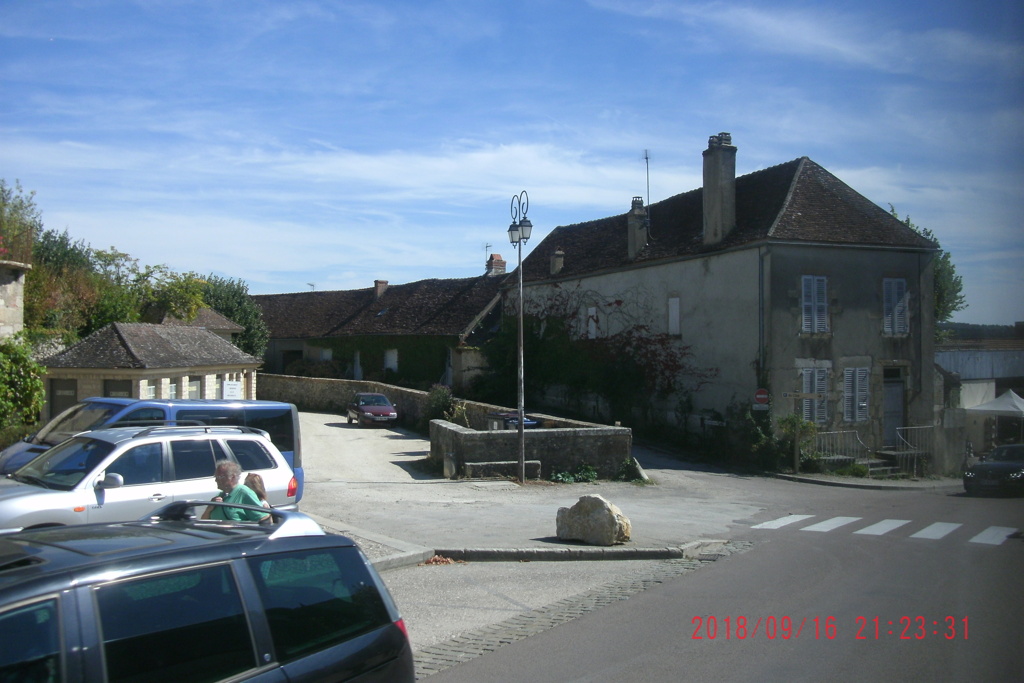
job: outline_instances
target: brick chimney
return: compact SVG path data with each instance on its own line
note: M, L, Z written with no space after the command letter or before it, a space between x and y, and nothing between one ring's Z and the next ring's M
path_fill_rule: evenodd
M550 257L550 274L555 275L559 274L563 268L564 264L564 252L561 247L557 247Z
M631 209L627 216L627 252L629 260L634 260L641 250L647 245L648 239L647 211L644 206L643 197L634 196L632 200Z
M485 275L492 276L504 275L506 272L506 263L502 258L500 254L491 254L485 266Z
M723 132L718 135L710 135L708 147L703 153L703 241L705 245L719 244L734 228L736 222L735 211L735 164L737 148L732 145L730 133Z
M375 300L379 300L385 292L388 286L388 281L384 280L374 280L374 288Z

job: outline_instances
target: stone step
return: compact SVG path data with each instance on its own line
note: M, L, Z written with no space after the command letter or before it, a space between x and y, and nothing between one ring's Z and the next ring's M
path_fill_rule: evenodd
M485 478L518 478L519 472L519 461L494 461L492 462L468 462L464 463L465 477L470 479ZM525 475L527 479L540 479L541 473L541 464L539 460L526 460L525 465Z

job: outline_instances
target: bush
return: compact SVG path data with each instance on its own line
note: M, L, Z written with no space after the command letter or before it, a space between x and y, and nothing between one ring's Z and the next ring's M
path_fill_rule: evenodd
M551 481L559 483L587 483L596 481L598 477L597 472L593 467L585 463L581 463L574 472L564 472L552 474Z
M45 393L43 379L44 369L32 359L28 345L19 339L8 338L0 340L0 427L15 427L34 424L37 420L43 405Z
M863 478L868 476L869 472L868 467L862 464L853 464L836 470L835 473L839 475Z
M614 479L622 481L634 481L643 480L641 470L635 459L631 457L627 457L621 463Z

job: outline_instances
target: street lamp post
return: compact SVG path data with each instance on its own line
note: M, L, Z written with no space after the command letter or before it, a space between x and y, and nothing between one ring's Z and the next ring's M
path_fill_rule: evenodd
M526 216L529 202L526 190L512 197L511 210L512 222L508 230L510 243L517 246L518 256L518 406L517 420L519 461L519 483L525 483L525 448L524 379L524 353L522 245L531 237L532 223Z

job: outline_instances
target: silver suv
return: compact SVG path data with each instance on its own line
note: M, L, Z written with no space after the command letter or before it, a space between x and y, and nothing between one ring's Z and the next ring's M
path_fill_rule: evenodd
M95 430L76 435L47 451L0 481L0 533L45 526L134 520L147 516L170 502L192 500L209 500L219 493L214 479L215 463L223 459L237 461L245 475L252 471L262 476L270 505L288 510L296 510L297 480L285 459L263 431L244 427L126 427Z

